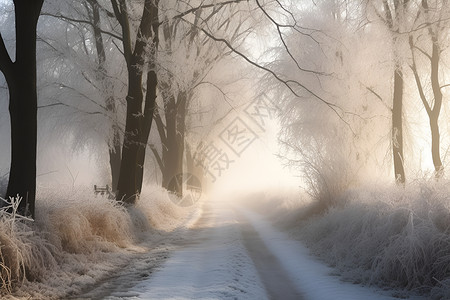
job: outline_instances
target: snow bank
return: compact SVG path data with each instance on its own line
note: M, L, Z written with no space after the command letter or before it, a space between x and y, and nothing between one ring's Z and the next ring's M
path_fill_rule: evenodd
M356 283L369 284L400 289L405 293L416 292L437 299L446 299L450 293L450 186L447 182L422 182L410 183L405 189L394 186L376 186L350 191L343 196L338 205L330 207L324 214L314 216L300 223L291 224L295 235L304 240L313 253L335 268L345 279Z
M14 216L2 211L0 213L0 285L2 295L13 294L18 297L44 298L48 299L66 297L71 294L76 294L114 270L137 253L146 251L151 245L153 235L171 231L194 222L200 213L199 206L184 208L176 206L171 200L167 191L155 186L145 187L137 205L128 208L120 205L115 201L100 196L96 197L91 189L85 188L60 187L56 189L38 188L36 217L35 221L20 221Z

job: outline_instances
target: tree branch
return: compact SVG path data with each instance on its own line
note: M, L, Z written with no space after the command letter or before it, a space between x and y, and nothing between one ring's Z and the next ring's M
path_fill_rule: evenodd
M69 23L72 22L76 23L85 24L89 25L94 28L96 26L95 25L92 21L72 18L66 16L53 14L49 13L43 13L40 15L45 16L47 16L59 19ZM122 41L122 37L115 33L101 29L102 28L99 28L100 32L104 34L108 35Z
M38 109L49 108L58 106L62 106L77 110L78 111L85 114L92 115L102 115L106 116L106 114L101 112L91 112L83 110L65 103L59 102L55 103L52 103L44 105L40 105L37 107Z
M154 155L155 158L161 171L165 170L163 162L161 158L161 157L157 151L157 150L153 144L150 144L149 146Z
M154 118L161 141L164 145L165 143L166 145L167 139L165 131L165 127L158 110L157 107L154 111Z
M282 79L279 75L272 70L264 66L263 66L252 60L247 56L232 46L229 41L223 38L219 38L210 33L203 28L199 28L202 32L213 40L219 42L224 43L231 51L239 56L253 66L268 73L278 81L288 88L291 93L296 97L301 98L301 97L294 89L291 85L295 85L299 87L318 100L327 106L335 113L338 118L342 121L352 130L350 125L343 117L339 111L344 111L339 106L328 101L324 99L307 87L299 82L295 80L286 80Z
M414 48L416 49L429 59L431 62L432 58L431 57L427 52L415 45L413 45L413 49Z
M306 69L300 66L300 65L291 52L288 47L281 31L281 28L289 28L293 26L289 25L284 25L280 24L268 14L266 10L262 7L258 0L256 0L256 2L258 6L266 17L275 25L278 35L285 49L289 56L294 62L299 70L303 71L304 72L325 75L324 73L315 71L313 70ZM317 43L318 43L311 35L307 35Z
M413 73L416 83L419 92L420 98L425 108L428 115L430 116L432 112L431 108L426 98L420 78L418 74L416 62L414 52L414 48L416 48L414 45L412 36L409 36L409 43L412 55L412 65L410 65L410 67Z
M194 13L199 10L206 8L210 8L212 7L214 8L218 6L223 6L229 4L243 2L247 0L230 0L228 1L224 1L224 2L208 4L200 5L196 7L194 7L179 14L174 16L172 19L180 19L189 14Z
M376 98L380 100L383 105L390 111L392 111L392 108L386 105L383 99L373 88L366 86L365 87L366 89L373 94Z

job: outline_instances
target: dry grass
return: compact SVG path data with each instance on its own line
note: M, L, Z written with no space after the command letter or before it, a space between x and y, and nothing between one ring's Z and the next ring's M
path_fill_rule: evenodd
M316 216L297 227L297 231L314 253L336 268L347 279L355 282L397 288L426 294L437 299L450 294L450 225L450 189L448 183L420 182L411 185L404 189L393 187L366 188L346 193L345 204L332 207L324 214Z
M431 299L447 299L450 294L450 185L448 181L420 180L409 184L405 189L392 185L373 185L343 192L332 201L325 202L320 199L307 200L300 194L271 191L248 195L250 205L261 213L269 215L275 223L290 231L292 235L305 242L310 250L326 263L336 269L336 273L345 279L356 283L376 285L384 288L388 287L398 291L399 296L415 293L422 294Z
M38 188L36 219L30 220L0 209L0 284L0 295L18 295L22 297L53 299L64 297L68 292L73 293L79 292L85 284L91 284L106 274L128 255L132 255L133 251L145 251L152 239L151 233L172 230L183 225L186 220L199 207L181 208L172 203L167 192L160 187L146 187L136 206L125 207L105 197L95 197L91 189L86 188L61 187L57 189ZM16 198L11 205L17 205ZM142 243L147 246L137 246Z
M31 220L22 217L15 214L18 204L21 200L19 197L10 201L10 205L13 213L9 213L5 210L0 210L0 246L0 279L1 285L0 290L1 294L10 293L15 285L19 284L25 280L37 280L45 270L49 270L56 265L56 261L54 257L56 253L56 248L36 233L34 229L35 225Z

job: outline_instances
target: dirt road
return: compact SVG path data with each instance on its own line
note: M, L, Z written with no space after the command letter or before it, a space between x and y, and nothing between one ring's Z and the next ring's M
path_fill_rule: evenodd
M218 202L206 206L203 215L194 226L180 235L168 236L163 244L158 245L149 252L142 255L118 272L83 295L73 299L243 299L295 299L299 300L354 299L378 300L383 299L395 299L377 291L339 281L338 277L329 275L331 270L313 259L302 245L276 230L262 217L250 212L233 207L224 202Z

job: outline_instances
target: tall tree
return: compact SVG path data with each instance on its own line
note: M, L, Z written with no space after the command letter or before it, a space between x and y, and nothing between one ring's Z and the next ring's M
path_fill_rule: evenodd
M143 159L139 159L145 151L152 121L156 98L157 77L154 67L154 63L158 41L158 30L159 26L158 13L158 0L145 0L135 39L133 37L132 17L129 12L129 5L127 0L111 0L115 15L122 29L122 45L128 72L128 90L126 98L126 118L124 139L122 149L122 158L118 183L117 199L134 204L141 189L142 182L140 173L143 172ZM146 88L147 92L144 98L144 72L148 69Z
M382 0L383 13L380 16L384 21L386 25L391 32L394 55L393 86L392 111L392 126L391 130L392 140L392 150L394 169L394 176L397 183L404 184L406 179L405 177L403 139L403 109L404 87L404 82L403 67L400 60L401 54L399 53L398 44L400 39L399 34L401 31L401 25L404 20L409 0L392 0L394 1Z
M431 148L432 158L435 170L436 177L440 177L443 172L443 166L440 154L440 138L439 125L438 121L442 105L443 95L441 91L441 87L439 70L441 58L441 49L440 32L443 28L443 22L441 13L437 22L433 22L430 18L430 8L427 0L421 0L421 6L422 10L420 10L416 20L421 20L420 15L424 15L428 39L431 44L431 54L429 53L420 46L414 37L410 34L409 41L410 47L412 54L412 61L411 68L413 72L421 101L429 118L431 134ZM429 78L432 90L432 99L428 99L424 86L420 77L418 67L416 61L416 52L420 53L428 59L429 63Z
M185 172L186 157L186 137L189 129L187 123L189 119L189 114L193 112L191 105L196 96L195 91L205 80L209 73L218 61L230 53L223 45L219 45L202 32L201 28L206 27L216 33L220 32L227 35L230 41L237 43L248 33L241 30L240 22L244 22L245 18L236 23L232 22L232 17L239 14L239 1L223 1L214 5L203 3L196 8L176 1L166 3L167 6L173 5L172 10L180 12L170 19L166 17L162 25L161 46L159 60L161 67L158 71L160 75L160 87L162 102L156 110L154 117L162 147L158 153L156 148L152 149L162 173L162 186L182 197L182 185L173 183L186 182L182 177ZM179 72L180 68L184 71Z
M16 47L15 62L9 55L2 36L0 34L0 68L6 79L9 91L9 105L11 128L11 162L10 173L6 197L13 197L20 195L23 199L18 208L20 214L34 216L35 210L36 178L37 119L36 57L36 32L37 24L44 0L35 0L31 1L21 0L14 0L16 39Z
M161 109L155 110L154 117L162 147L160 154L154 147L153 151L162 174L162 186L182 197L182 186L178 184L169 184L175 180L182 183L184 157L186 128L186 119L195 86L210 69L211 60L214 61L218 54L214 52L205 36L200 37L196 28L199 24L202 9L195 11L193 24L186 25L178 19L170 20L166 19L163 25L162 36L162 51L168 61L172 60L172 56L180 57L184 61L175 61L171 67L166 66L159 71L163 74L160 81L162 100ZM190 72L183 72L188 75L183 77L179 74L175 74L181 63L184 68L191 68Z

